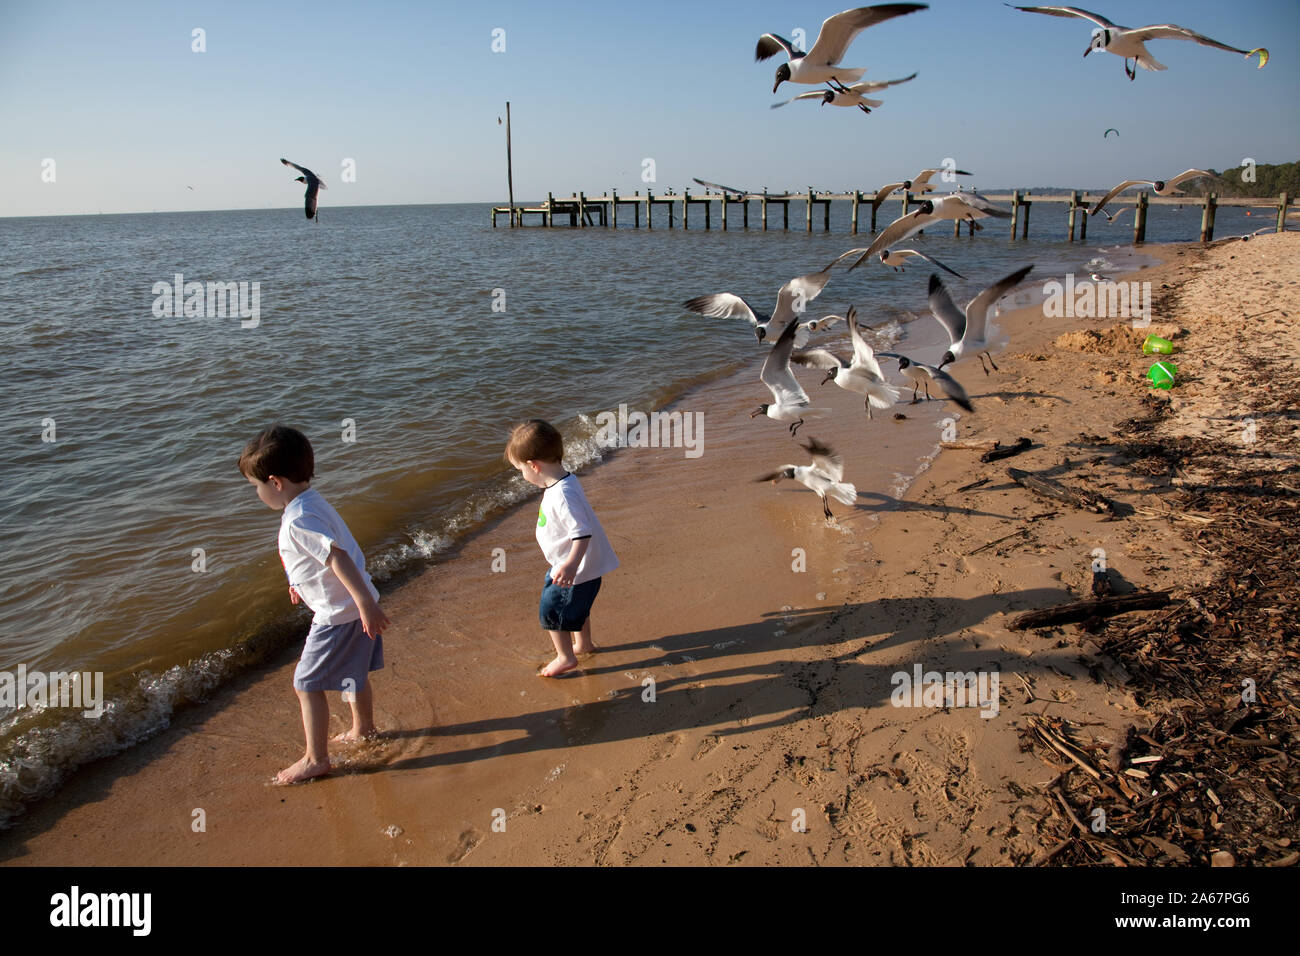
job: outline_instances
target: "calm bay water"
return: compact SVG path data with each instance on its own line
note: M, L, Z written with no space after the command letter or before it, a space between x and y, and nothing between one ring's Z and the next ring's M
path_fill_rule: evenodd
M245 440L274 420L300 427L316 445L317 486L349 523L381 587L424 566L529 490L499 459L510 423L539 416L560 423L573 443L573 467L600 457L591 419L601 410L659 407L698 383L762 360L747 325L686 314L679 303L703 292L732 291L769 310L782 281L820 267L869 236L849 237L847 203L833 209L832 232L491 229L486 205L324 208L319 226L292 210L0 219L0 515L0 676L18 670L104 672L107 701L103 717L87 720L76 710L0 707L0 823L84 761L123 749L165 727L172 711L305 632L307 615L289 610L275 543L279 514L263 507L234 464ZM1028 243L1008 242L1009 223L987 220L984 234L953 240L949 225L911 242L969 277L949 283L958 300L1031 260L1039 281L1100 265L1117 272L1146 262L1130 254L1131 226L1091 221L1089 243L1063 243L1064 207L1037 207ZM907 320L925 310L926 269L897 274L875 265L835 277L810 311L824 315L857 304L861 321L907 333ZM172 283L178 272L188 281L258 283L260 318L255 328L235 317L157 317L154 283ZM1200 209L1151 208L1148 241L1194 240ZM1272 221L1226 206L1218 212L1218 235L1245 233Z

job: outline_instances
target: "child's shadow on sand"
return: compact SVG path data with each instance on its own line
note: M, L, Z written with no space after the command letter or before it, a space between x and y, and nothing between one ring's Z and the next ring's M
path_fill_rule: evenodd
M925 671L991 671L1007 667L1021 673L1069 667L1078 655L1076 647L1038 654L1031 660L1011 656L995 647L955 650L944 641L893 664L864 664L857 658L865 652L940 641L1001 611L1044 607L1072 599L1064 589L1034 589L972 598L884 598L864 604L769 613L763 622L663 637L609 648L623 663L602 665L600 655L583 662L583 677L632 672L626 690L598 700L505 717L394 732L391 736L409 738L518 734L511 739L432 754L406 757L387 764L353 771L361 773L455 765L498 756L628 740L704 727L726 736L773 728L848 708L886 706L894 687L891 677L920 663ZM685 675L674 674L678 667L751 653L819 645L836 653L807 661L779 660ZM644 700L644 676L654 677L654 702ZM658 650L637 661L626 661L626 652ZM841 622L852 614L858 618L852 635ZM892 630L890 621L907 621L901 630ZM743 725L737 725L737 710L743 715ZM863 632L861 619L871 622Z

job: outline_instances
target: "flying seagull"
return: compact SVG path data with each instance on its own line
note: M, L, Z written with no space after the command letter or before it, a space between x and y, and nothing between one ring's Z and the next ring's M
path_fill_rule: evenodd
M1106 51L1123 57L1125 71L1130 80L1135 79L1137 65L1148 71L1162 71L1168 68L1154 59L1144 46L1146 41L1165 38L1187 40L1211 47L1241 54L1248 59L1256 54L1260 55L1259 68L1263 68L1269 57L1269 51L1262 47L1247 51L1226 45L1181 26L1170 24L1151 25L1138 28L1122 27L1097 14L1069 6L1040 6L1030 7L1008 5L1015 9L1060 17L1077 17L1089 20L1096 24L1089 47L1083 52L1085 58L1094 50ZM1129 59L1135 60L1135 66L1129 67Z
M947 373L938 368L914 361L904 356L894 353L880 352L878 356L894 358L898 361L900 372L914 385L912 404L918 403L917 390L923 387L928 401L931 397L928 386L931 382L943 389L946 396L968 412L974 412L973 407L964 388Z
M1102 210L1103 215L1107 217L1108 224L1112 224L1124 214L1124 213L1135 209L1137 207L1131 206L1126 206L1113 213L1114 214Z
M318 191L327 187L319 177L308 169L281 157L282 164L291 167L304 174L293 181L306 183L305 202L306 219L319 221L317 211Z
M818 417L827 413L828 409L812 408L809 399L790 369L791 356L795 342L796 320L791 320L781 333L765 361L760 374L760 379L773 394L776 402L761 404L750 416L751 420L759 415L765 415L773 420L791 422L789 429L792 437L803 423L805 416Z
M837 66L853 40L862 30L892 18L927 8L928 4L892 3L847 10L826 19L812 48L806 53L797 51L791 42L774 33L766 33L757 41L755 61L763 61L784 50L790 61L777 68L773 94L782 82L789 81L802 84L819 85L835 79L850 82L859 81L866 68L846 68Z
M712 188L724 193L733 193L739 195L747 195L748 191L722 185L705 181L694 177L693 181L707 188Z
M923 194L935 190L934 186L929 184L929 180L935 173L944 172L954 175L960 175L969 176L974 174L967 171L951 169L926 169L911 179L889 184L880 188L872 201L873 212L878 209L879 205L890 195L899 190L905 190Z
M915 210L897 219L878 234L862 255L849 269L854 269L871 256L876 255L913 235L933 223L944 220L968 220L987 217L1010 218L1011 213L1001 209L980 195L971 193L951 193L938 199L926 199L921 201Z
M842 388L865 396L864 406L870 418L872 406L886 409L896 403L900 396L899 390L886 381L871 347L862 336L856 321L856 310L851 307L846 316L854 351L852 362L846 367L842 360L826 349L815 349L793 354L790 360L796 364L828 370L821 384L833 381Z
M919 251L911 249L902 249L892 250L884 249L879 252L880 261L886 266L893 267L895 271L902 272L908 256L914 256L926 261L959 278L965 277L938 260ZM846 258L855 256L859 257L866 251L866 247L849 250L833 260L828 269Z
M959 310L936 274L930 276L928 301L932 313L949 334L950 348L943 355L939 369L965 355L973 353L979 355L986 376L989 370L984 365L984 355L988 353L989 363L997 371L996 365L987 351L987 329L989 314L998 300L1023 280L1033 267L1029 265L1017 270L981 292L968 302L964 311Z
M821 91L807 91L780 103L773 104L771 108L776 109L796 100L820 100L823 106L827 104L844 107L858 107L867 113L883 104L882 100L867 98L865 94L910 81L919 74L915 73L901 79L889 81L867 81L848 86L831 81L831 88Z
M684 308L695 313L711 317L743 318L750 322L760 343L766 339L770 330L785 328L786 324L798 319L808 303L820 293L830 278L829 268L819 272L797 277L784 284L779 291L776 308L770 316L753 308L741 297L728 292L699 296L682 303ZM802 333L805 342L809 329Z
M1155 194L1159 196L1181 195L1182 191L1175 188L1181 183L1188 180L1204 177L1211 178L1218 178L1213 173L1203 170L1189 169L1170 180L1128 180L1115 187L1108 193L1089 211L1089 215L1096 215L1112 199L1119 193L1131 187L1146 185L1153 187Z
M811 437L807 445L800 444L812 457L812 465L799 466L788 464L775 472L756 479L757 483L770 481L774 484L780 479L798 480L821 498L824 516L829 520L833 517L827 501L828 495L845 504L852 505L856 502L857 493L854 484L842 483L843 471L842 457L830 447Z

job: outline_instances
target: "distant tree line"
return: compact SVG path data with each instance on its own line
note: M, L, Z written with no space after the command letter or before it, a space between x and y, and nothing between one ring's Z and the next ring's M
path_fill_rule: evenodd
M1276 165L1256 164L1253 168L1240 166L1222 171L1208 169L1222 178L1217 182L1208 182L1204 179L1182 184L1190 194L1203 195L1208 191L1222 197L1242 197L1275 198L1285 191L1293 199L1300 196L1300 161ZM1254 182L1249 182L1253 175Z

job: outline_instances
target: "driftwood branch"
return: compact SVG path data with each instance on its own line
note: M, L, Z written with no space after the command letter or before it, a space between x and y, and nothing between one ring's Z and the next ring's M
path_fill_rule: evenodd
M981 456L980 461L986 463L1014 456L1032 447L1032 443L1030 439L1022 437L1010 446L1003 446L995 442L994 448Z
M1008 473L1013 480L1032 492L1040 496L1067 503L1077 508L1100 513L1115 514L1114 505L1105 497L1072 489L1056 481L1037 476L1016 468L1009 468Z
M1142 591L1129 594L1075 602L1023 614L1010 623L1010 628L1018 630L1046 627L1068 623L1075 623L1097 617L1107 617L1135 610L1146 610L1162 607L1170 603L1170 591L1147 592Z

